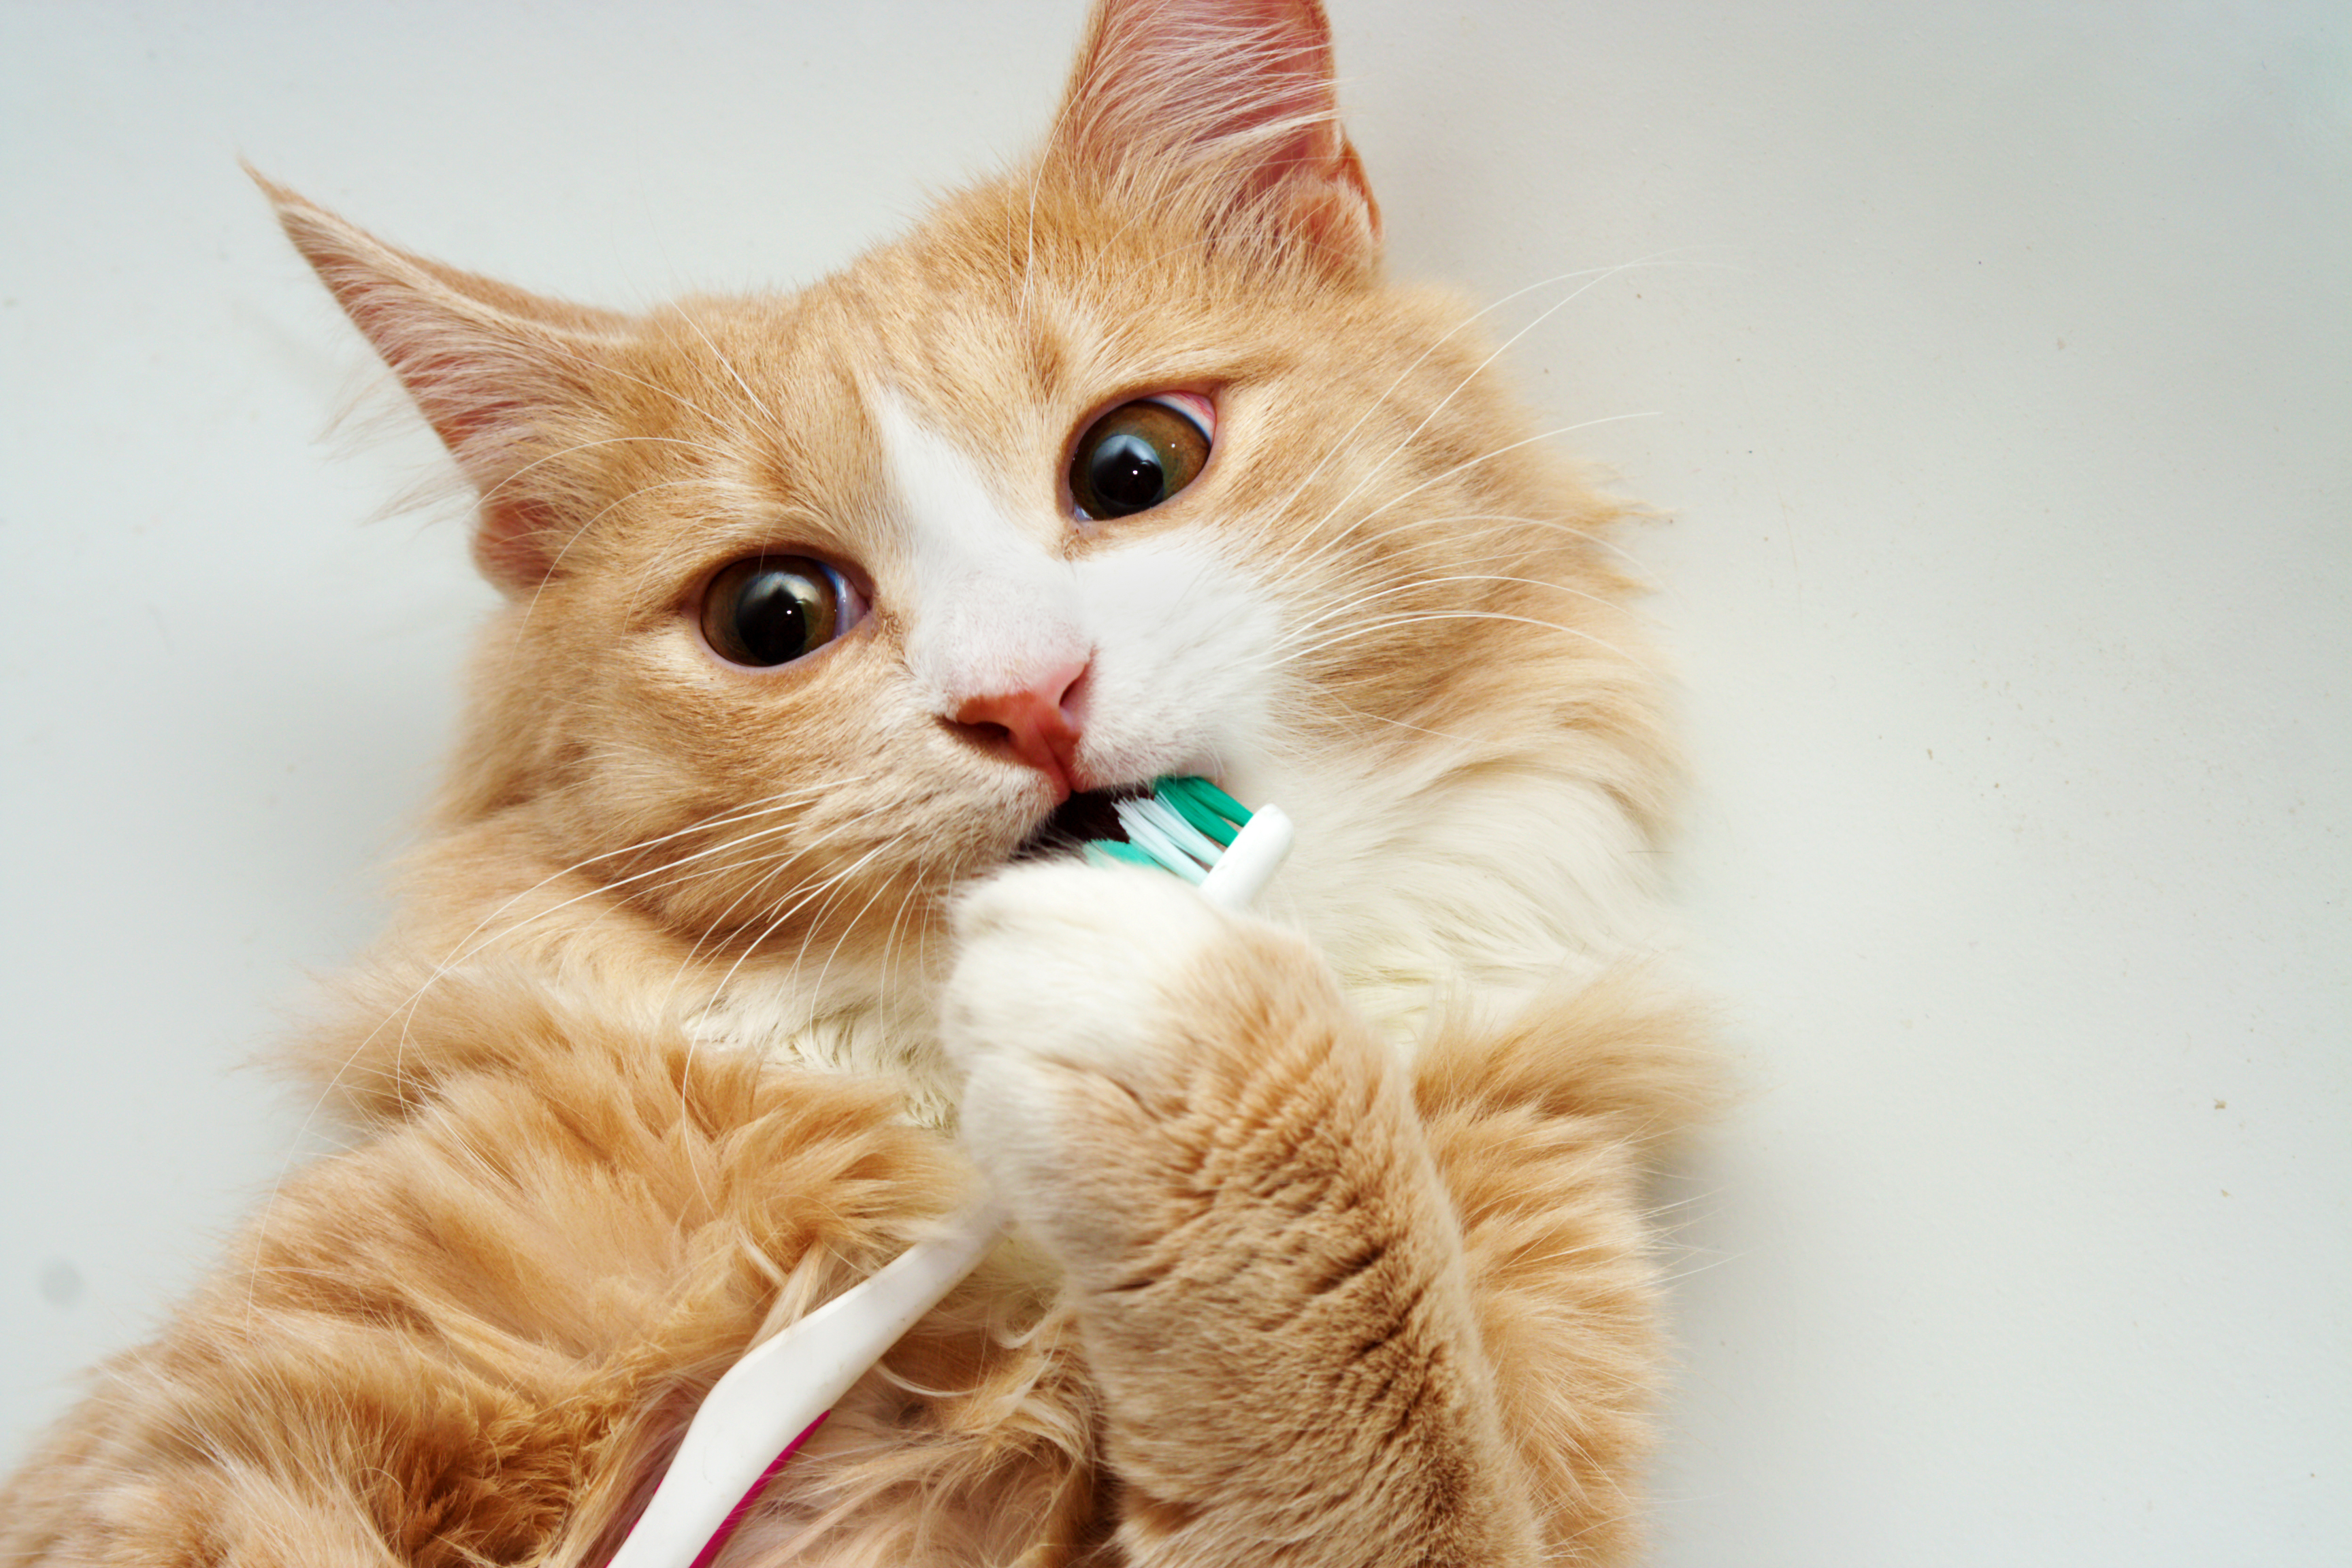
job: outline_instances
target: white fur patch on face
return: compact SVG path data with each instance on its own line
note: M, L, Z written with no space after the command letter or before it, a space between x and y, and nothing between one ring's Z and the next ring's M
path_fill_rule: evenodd
M1084 663L1087 674L1071 698L1085 735L1077 755L1088 780L1099 785L1136 784L1170 771L1225 774L1261 752L1265 742L1265 688L1280 623L1270 597L1195 531L1162 531L1097 548L1073 563L1054 543L1076 521L1044 511L1025 518L1005 504L973 458L886 392L874 404L898 519L909 543L908 661L925 702L945 716L968 698L1024 689L1054 668Z
M1049 669L1087 660L1092 648L1070 564L1012 516L971 457L916 417L897 396L885 391L873 405L898 519L909 543L911 603L901 606L908 623L908 658L923 697L934 711L949 716L968 698L1027 689Z
M1281 621L1272 600L1243 570L1192 531L1160 533L1089 555L1077 563L1076 573L1097 650L1087 706L1087 762L1101 777L1137 782L1170 773L1195 773L1230 781L1262 759L1268 744L1268 696Z

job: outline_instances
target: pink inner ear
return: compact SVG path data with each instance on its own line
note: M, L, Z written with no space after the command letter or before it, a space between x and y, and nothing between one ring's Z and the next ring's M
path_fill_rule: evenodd
M478 570L500 590L515 594L535 588L551 575L555 563L549 550L550 533L542 509L532 505L486 501L481 510L472 544L472 555Z
M1362 259L1377 246L1379 220L1358 160L1338 125L1329 28L1318 0L1104 0L1066 116L1063 143L1081 160L1109 172L1136 160L1200 166L1228 184L1227 208L1247 206L1287 185L1297 192L1275 208L1276 222L1328 253L1350 260Z
M1360 160L1352 145L1341 140L1338 173L1328 181L1304 184L1289 201L1288 224L1328 253L1368 256L1378 249L1382 233L1380 208L1364 177Z
M1203 150L1291 120L1328 115L1334 105L1328 25L1314 0L1260 0L1255 4L1217 3L1213 0L1105 0L1084 64L1074 108L1084 130L1107 136L1111 155ZM1273 179L1318 153L1315 126L1265 150L1264 160Z
M1206 105L1195 139L1206 142L1243 134L1288 119L1329 115L1335 107L1332 58L1328 23L1318 4L1283 4L1199 5L1192 9L1213 15L1224 36L1216 39L1213 57L1242 93L1229 103ZM1318 153L1315 126L1267 154L1269 163L1297 162ZM1187 8L1181 5L1154 5L1147 13L1153 19L1165 19ZM1172 41L1198 50L1202 35L1183 28Z
M583 404L583 372L620 318L527 293L396 249L281 186L261 180L289 235L349 315L400 379L483 500L473 554L481 572L504 591L522 592L544 581L556 563L554 514L545 498L549 478L530 458L547 441L546 425Z
M473 544L473 558L483 574L505 592L525 591L543 582L552 567L548 508L512 489L515 447L529 446L536 426L565 395L559 377L548 368L554 351L528 352L519 332L502 330L431 288L341 258L320 262L320 269L355 323L383 355L483 499Z

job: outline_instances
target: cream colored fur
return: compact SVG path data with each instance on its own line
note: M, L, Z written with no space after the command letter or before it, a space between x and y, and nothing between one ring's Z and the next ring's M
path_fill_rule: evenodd
M289 1180L163 1335L118 1361L0 1499L0 1559L55 1564L597 1564L620 1537L699 1394L741 1351L876 1268L988 1179L1014 1206L1017 1236L887 1356L764 1495L725 1563L1614 1563L1633 1555L1659 1344L1641 1184L1658 1146L1704 1099L1704 1059L1686 1010L1654 981L1656 847L1674 782L1654 680L1604 541L1621 510L1534 444L1463 306L1379 279L1377 208L1334 115L1328 30L1314 0L1103 0L1047 145L1032 164L946 201L917 231L796 296L688 300L638 319L550 301L400 251L274 187L286 229L403 381L483 498L475 555L509 598L477 658L469 726L401 918L297 1053L350 1124L351 1148ZM1011 859L1055 806L1059 790L961 706L1076 662L1074 773L1096 788L1198 770L1299 820L1299 847L1257 919L1218 915L1170 879ZM695 631L703 584L762 551L819 556L854 576L871 613L823 652L767 671L724 666ZM1120 400L1178 390L1214 403L1215 447L1190 489L1115 522L1075 520L1062 482L1076 434Z

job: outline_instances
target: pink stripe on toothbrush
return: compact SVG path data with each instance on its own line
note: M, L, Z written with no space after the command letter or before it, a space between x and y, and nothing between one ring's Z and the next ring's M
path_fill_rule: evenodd
M752 1504L764 1488L829 1415L829 1411L822 1413L788 1444L768 1466L737 1502L690 1564L688 1568L709 1568L728 1541L748 1513Z

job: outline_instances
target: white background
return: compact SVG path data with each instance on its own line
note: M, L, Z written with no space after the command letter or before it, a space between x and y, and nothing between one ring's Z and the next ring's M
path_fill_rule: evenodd
M1655 1515L1668 1564L2343 1563L2352 1558L2352 1039L2347 1041L2352 506L2352 14L2336 0L2229 5L1462 5L1336 0L1347 102L1406 276L1451 279L1485 300L1576 268L1633 264L1529 331L1511 363L1558 424L1622 417L1572 437L1674 518L1636 542L1661 584L1651 607L1680 665L1697 785L1680 875L1749 1091L1673 1183L1683 1365ZM371 363L236 172L238 154L400 242L536 288L614 305L814 279L1040 132L1079 28L1080 5L54 5L0 3L0 726L6 1093L0 1115L0 1439L12 1450L67 1399L72 1369L140 1335L301 1146L303 1111L243 1063L380 917L375 867L403 842L449 731L457 658L489 595L467 577L459 526L366 518L437 459L429 437L319 441ZM1550 286L1497 313L1514 326L1566 292Z

